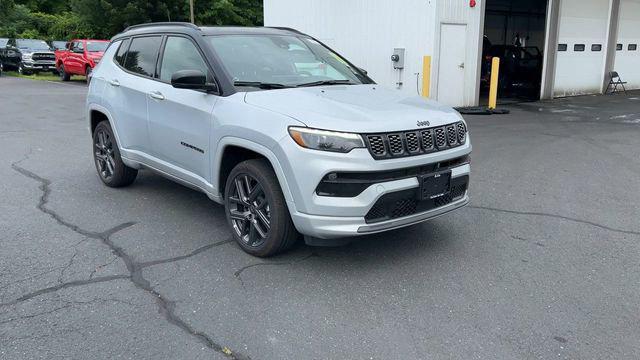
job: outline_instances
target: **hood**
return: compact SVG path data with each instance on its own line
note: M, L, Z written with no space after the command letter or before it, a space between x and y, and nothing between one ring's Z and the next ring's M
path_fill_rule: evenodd
M378 85L336 85L330 86L247 92L245 96L246 103L276 112L293 118L310 127L322 129L347 132L366 133L387 132L417 129L424 127L433 127L451 123L461 120L461 116L451 108L417 96L408 96L398 91L387 89Z
M48 54L55 55L55 52L48 50L42 50L24 49L19 49L19 52L23 55L31 55L35 53L42 54Z

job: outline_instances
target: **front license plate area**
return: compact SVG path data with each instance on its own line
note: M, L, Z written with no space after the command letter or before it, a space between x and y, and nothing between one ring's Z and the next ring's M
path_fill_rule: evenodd
M450 190L451 175L451 171L442 172L431 174L421 177L421 185L420 192L422 200L426 200L433 199L446 195Z

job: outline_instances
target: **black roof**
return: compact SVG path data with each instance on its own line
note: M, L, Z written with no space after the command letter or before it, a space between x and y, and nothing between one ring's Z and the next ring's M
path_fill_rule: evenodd
M306 35L294 29L279 27L251 27L229 26L197 26L191 23L177 22L158 22L156 23L150 23L135 25L128 27L121 33L113 37L112 40L125 36L157 32L170 32L189 33L193 34L198 32L203 35L226 35L245 34L268 35Z

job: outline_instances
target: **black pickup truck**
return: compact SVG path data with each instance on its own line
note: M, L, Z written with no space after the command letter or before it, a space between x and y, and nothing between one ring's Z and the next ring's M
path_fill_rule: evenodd
M4 45L0 47L0 63L5 70L14 69L23 74L27 74L41 72L57 72L55 65L55 54L47 43L43 40L29 39L8 39Z

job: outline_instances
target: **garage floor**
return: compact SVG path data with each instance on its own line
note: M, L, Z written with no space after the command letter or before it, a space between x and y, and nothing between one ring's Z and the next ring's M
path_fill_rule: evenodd
M86 87L0 77L0 333L0 359L67 358L100 359L407 359L640 358L640 301L640 94L574 98L510 106L511 115L468 118L474 146L471 207L431 222L371 238L340 248L312 248L302 245L278 258L263 260L250 257L232 243L222 209L204 196L145 171L131 188L116 190L102 186L91 161L91 143L82 114Z

